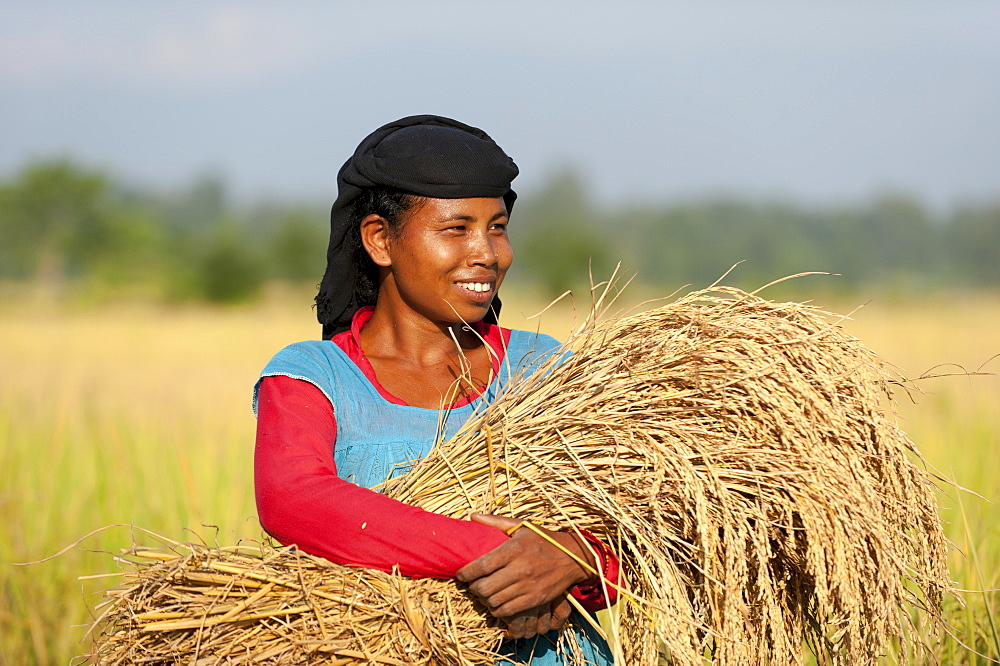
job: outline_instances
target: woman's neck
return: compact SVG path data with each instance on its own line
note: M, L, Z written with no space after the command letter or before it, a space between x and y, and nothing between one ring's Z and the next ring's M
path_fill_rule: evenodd
M371 364L380 384L393 395L413 406L429 408L438 408L488 384L491 378L492 366L489 351L477 332L469 326L461 324L436 324L414 313L410 316L394 309L376 307L371 318L358 337L363 352Z
M459 349L466 353L483 345L482 340L469 324L457 324L435 323L415 313L376 307L369 321L361 331L359 336L363 351L369 356L373 353L380 357L393 357L404 358L422 365L436 364L459 355Z

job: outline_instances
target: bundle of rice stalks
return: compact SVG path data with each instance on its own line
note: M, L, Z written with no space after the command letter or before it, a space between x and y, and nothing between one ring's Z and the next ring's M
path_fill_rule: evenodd
M873 664L892 639L916 651L913 621L935 623L942 594L949 590L945 542L936 513L931 477L919 465L914 447L883 409L892 377L875 355L836 326L835 318L801 304L771 302L733 288L693 293L661 308L624 318L588 321L566 345L574 355L553 357L542 371L518 382L453 439L382 490L400 500L462 518L472 511L510 515L548 528L587 529L615 547L626 569L621 602L610 623L619 664L656 664L665 655L674 664L698 664L709 658L720 664L801 663L805 645L824 663ZM182 600L192 586L176 573L197 557L208 563L224 554L220 550L193 552L183 566L175 560L136 569L132 584L113 599L97 650L99 664L140 648L152 657L184 644L185 663L213 655L206 663L235 663L233 645L244 645L263 664L279 644L287 646L283 663L319 663L330 656L388 663L490 664L500 633L454 583L408 580L308 561L287 554L258 556L244 568L269 574L230 579L222 607ZM160 611L188 624L150 628ZM302 609L295 623L281 610L297 604ZM307 574L318 576L296 587L287 583ZM252 588L246 579L274 587Z
M376 664L493 663L502 631L494 622L484 622L485 613L469 594L460 594L453 583L431 579L412 580L381 572L347 568L309 555L294 548L250 547L211 548L196 544L171 542L163 548L132 548L120 559L130 567L121 586L108 592L105 611L94 627L102 627L89 660L101 665L166 664Z

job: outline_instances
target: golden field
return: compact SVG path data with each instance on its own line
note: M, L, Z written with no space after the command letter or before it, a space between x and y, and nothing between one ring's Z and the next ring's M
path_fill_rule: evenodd
M112 554L136 541L152 539L129 524L175 539L225 543L262 536L255 518L252 484L254 421L250 406L251 386L270 355L289 342L318 336L308 294L285 290L244 309L119 305L77 310L51 301L6 302L0 310L0 664L64 664L87 648L81 625L114 578L77 581L77 577L115 571ZM981 590L1000 587L1000 455L1000 377L959 375L915 381L915 390L898 392L896 410L930 466L971 492L942 489L942 517L955 547L951 561L951 572L960 589ZM1000 295L952 294L909 303L870 303L843 325L911 377L981 370L1000 374L1000 315ZM948 616L959 639L995 658L1000 656L998 592L963 594L966 606L949 603ZM523 315L541 310L537 302L505 298L504 324L565 337L574 315L560 306L529 322ZM934 649L942 663L974 663L978 658L949 638ZM26 566L12 565L50 556L98 528L114 524L52 560ZM854 309L859 302L821 302L838 313Z

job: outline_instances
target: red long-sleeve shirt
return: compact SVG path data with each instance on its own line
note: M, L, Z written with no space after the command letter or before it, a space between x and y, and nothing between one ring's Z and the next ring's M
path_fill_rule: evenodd
M402 574L412 577L454 578L458 569L508 540L507 535L495 528L426 511L339 478L333 456L337 429L333 409L324 394L313 384L281 375L263 378L258 393L258 421L255 460L255 491L259 518L264 529L282 543L295 544L307 552L344 564L387 571L397 567ZM363 311L355 320L353 329L335 336L333 340L354 361L386 400L405 405L381 386L360 347L357 334L371 316ZM493 358L498 370L510 332L482 323L476 327L497 354ZM597 539L586 535L601 559L604 576L613 583L618 583L618 562L611 550ZM599 584L575 587L573 593L589 611L603 608L607 604ZM452 406L457 407L477 397L473 394ZM615 592L609 590L613 604Z

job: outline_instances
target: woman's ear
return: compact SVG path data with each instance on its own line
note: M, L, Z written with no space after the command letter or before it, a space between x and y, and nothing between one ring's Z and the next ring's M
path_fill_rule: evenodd
M362 219L360 226L360 232L362 244L374 263L379 266L387 267L391 265L391 260L389 250L389 241L390 229L388 221L380 215L371 214Z

